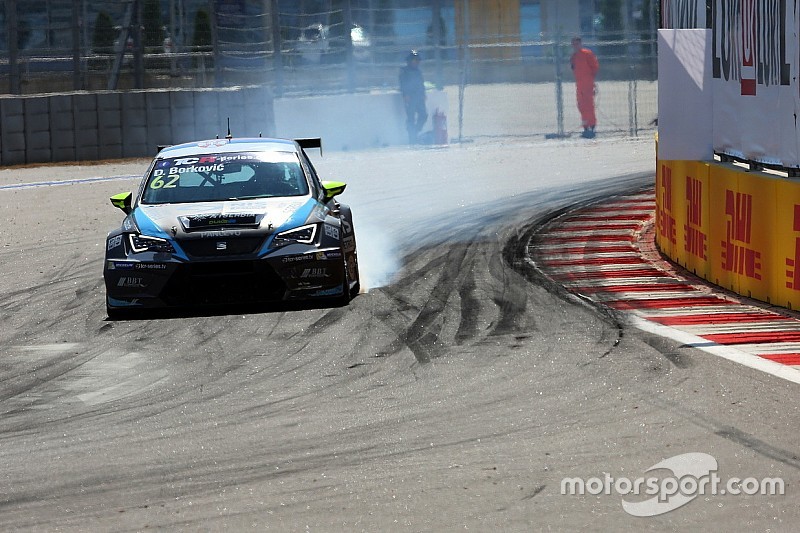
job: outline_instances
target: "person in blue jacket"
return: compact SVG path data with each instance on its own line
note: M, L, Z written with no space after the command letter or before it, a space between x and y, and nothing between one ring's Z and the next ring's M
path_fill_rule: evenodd
M406 125L410 144L417 144L418 136L427 120L425 85L423 75L419 67L421 58L417 50L411 50L406 59L406 66L401 68L399 78L400 88L404 103L406 114Z

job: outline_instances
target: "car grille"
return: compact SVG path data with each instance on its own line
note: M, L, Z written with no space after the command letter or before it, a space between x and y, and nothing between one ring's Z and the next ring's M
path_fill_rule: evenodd
M241 303L249 303L281 300L286 292L287 287L271 266L263 261L215 261L213 262L185 263L177 268L164 288L161 297L169 306Z
M258 250L264 241L264 237L233 237L229 238L222 237L216 238L189 240L178 241L181 247L190 257L221 257L252 254Z

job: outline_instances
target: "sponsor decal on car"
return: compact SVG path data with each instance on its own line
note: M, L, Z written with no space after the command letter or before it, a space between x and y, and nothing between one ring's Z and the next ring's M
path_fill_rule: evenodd
M320 290L310 294L312 296L333 296L342 294L343 290L342 287L335 287L330 289Z
M332 259L338 259L342 257L342 253L338 251L321 251L314 254L315 259L321 261Z
M107 266L107 270L130 270L134 269L134 262L108 261Z
M339 238L339 229L340 228L326 224L324 226L325 235L338 240Z
M187 230L226 226L245 226L258 225L263 215L247 214L237 214L233 216L227 216L217 213L212 214L208 214L185 216L180 216L179 219L182 224Z
M225 146L229 141L226 139L218 139L214 140L201 141L195 144L201 148L206 148L214 146L217 147Z
M314 259L314 255L318 255L323 252L319 252L313 255L311 254L302 255L288 256L283 257L282 260L283 263L304 262L309 261Z
M203 231L199 233L200 238L204 239L211 238L239 237L243 233L239 230L219 230L217 231Z
M299 277L302 279L309 278L325 278L330 277L327 268L305 268Z
M166 270L168 265L159 263L134 263L134 270Z
M121 277L117 284L118 287L127 288L145 288L148 286L142 282L144 282L144 278L138 277Z
M122 244L122 235L118 235L114 237L113 237L108 240L107 249L108 251L112 250L116 248Z

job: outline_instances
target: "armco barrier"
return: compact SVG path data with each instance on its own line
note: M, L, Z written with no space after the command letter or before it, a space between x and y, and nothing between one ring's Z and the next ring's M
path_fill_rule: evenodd
M662 160L658 162L656 181L656 243L662 252L680 265L713 283L743 295L792 309L800 309L800 183L792 179L742 168L729 163Z
M235 136L275 135L272 92L266 87L240 87L220 89L127 91L119 92L77 93L16 97L12 96L0 97L0 165L93 160L126 157L148 157L154 155L157 146L223 136L227 133L227 118Z

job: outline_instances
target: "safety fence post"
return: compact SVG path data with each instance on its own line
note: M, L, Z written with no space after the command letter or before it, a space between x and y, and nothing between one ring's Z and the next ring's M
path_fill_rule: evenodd
M282 47L282 41L280 25L280 21L279 4L278 0L268 0L271 13L270 18L273 55L274 88L276 96L282 96L284 87L283 72L284 68L283 64Z
M561 48L561 32L557 30L554 45L554 52L556 87L557 125L557 137L565 137L564 122L563 84Z

